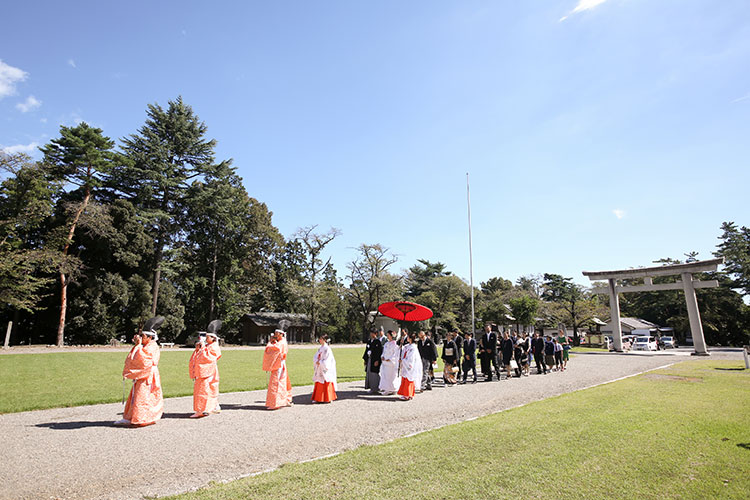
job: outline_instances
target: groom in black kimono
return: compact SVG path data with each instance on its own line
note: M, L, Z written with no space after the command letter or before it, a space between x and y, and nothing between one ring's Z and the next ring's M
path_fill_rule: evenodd
M379 394L379 387L380 377L379 373L383 347L378 336L378 331L373 329L370 333L370 338L367 343L363 358L365 365L366 376L365 383L365 389L369 389L372 394Z

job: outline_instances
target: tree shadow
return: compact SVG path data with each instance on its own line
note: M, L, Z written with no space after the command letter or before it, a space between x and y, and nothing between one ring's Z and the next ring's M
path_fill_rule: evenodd
M73 430L92 427L115 427L113 424L114 420L108 420L104 421L87 421L65 422L54 422L35 424L35 427L43 428L47 428L55 430Z
M749 451L750 451L750 443L738 443L737 446L738 447L745 449Z

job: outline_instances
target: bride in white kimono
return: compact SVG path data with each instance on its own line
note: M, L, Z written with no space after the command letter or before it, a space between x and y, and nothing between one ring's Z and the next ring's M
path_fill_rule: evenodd
M380 393L386 395L394 395L398 389L399 376L398 371L399 363L400 349L394 337L394 331L388 331L387 335L388 341L384 344L383 354L381 358L381 363L379 389Z
M314 375L313 373L314 388L312 396L312 402L329 403L337 399L336 391L337 387L337 376L335 359L332 351L328 343L328 335L322 335L319 339L320 346L314 357Z

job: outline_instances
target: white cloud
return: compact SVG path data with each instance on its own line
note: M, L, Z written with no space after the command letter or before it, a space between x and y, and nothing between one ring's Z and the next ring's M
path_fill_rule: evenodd
M579 0L577 6L571 11L560 19L559 22L566 20L570 16L587 10L591 10L601 4L605 3L608 0Z
M35 109L41 106L42 102L34 97L33 95L30 95L25 101L17 103L15 107L24 114Z
M73 68L77 68L77 66L74 60L72 58L67 60L67 64Z
M730 102L732 103L736 103L744 101L750 99L750 93L747 94L741 97L735 99Z
M27 78L28 73L18 68L9 65L0 60L0 99L7 96L14 95L16 92L16 83L23 81Z
M45 117L43 118L41 118L40 121L42 123L47 123L48 119Z
M34 151L39 145L36 141L26 145L18 144L10 146L2 147L2 151L7 154L26 153L30 153Z
M619 220L624 218L626 214L625 210L619 209L615 209L611 211L613 212L613 213L616 217Z

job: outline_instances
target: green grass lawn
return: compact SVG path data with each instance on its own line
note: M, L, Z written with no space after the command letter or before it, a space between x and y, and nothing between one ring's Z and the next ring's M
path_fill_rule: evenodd
M579 346L577 347L572 347L570 351L571 354L587 352L597 352L599 353L604 352L608 352L608 350L604 347L593 347L583 346Z
M121 373L127 352L80 352L69 353L17 354L0 356L0 413L16 412L37 409L72 406L121 401L123 390ZM262 351L236 350L225 350L219 362L221 381L220 388L221 392L245 391L266 388L268 373L261 371ZM192 395L193 384L188 375L188 363L192 350L186 349L166 349L162 351L159 368L165 397ZM363 379L364 371L362 358L363 348L339 348L333 347L337 363L338 380L342 382ZM316 351L312 349L289 349L288 366L292 385L312 385L313 357Z
M376 446L366 446L326 459L300 464L288 464L272 472L174 497L182 500L247 498L286 499L408 498L413 499L579 498L594 499L748 498L750 482L750 371L742 370L740 361L686 361L667 369L578 392L566 394L493 415Z

